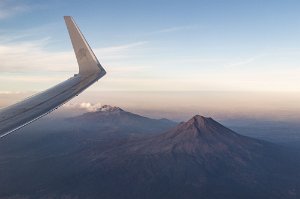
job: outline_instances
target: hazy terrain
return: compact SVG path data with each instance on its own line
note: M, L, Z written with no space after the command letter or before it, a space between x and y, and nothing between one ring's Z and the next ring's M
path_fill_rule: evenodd
M225 124L232 129L237 132L241 134L256 138L265 140L285 146L300 149L300 126L298 123L294 122L267 121L245 120L244 122L238 123L231 121L224 121L223 124Z
M70 117L64 117L57 115L48 116L1 140L0 149L0 198L173 198L226 198L298 198L300 189L300 156L297 150L293 149L298 143L296 134L293 130L287 131L288 127L283 124L237 120L227 122L240 132L251 137L259 137L279 143L285 146L257 140L239 135L210 118L195 116L186 122L178 123L165 119L152 119L132 113L117 107L104 106L94 111ZM275 133L269 129L277 129ZM291 145L294 139L293 147L286 147ZM280 134L280 129L285 132Z

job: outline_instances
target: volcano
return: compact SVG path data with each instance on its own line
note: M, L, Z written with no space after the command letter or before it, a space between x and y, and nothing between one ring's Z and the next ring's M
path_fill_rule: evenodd
M208 199L227 198L298 198L300 193L300 167L299 156L273 144L240 135L225 127L211 118L196 115L188 121L181 123L174 128L162 134L148 138L140 139L124 143L90 157L95 167L93 179L106 182L99 184L98 188L100 196L109 196L108 198L160 198L204 198Z

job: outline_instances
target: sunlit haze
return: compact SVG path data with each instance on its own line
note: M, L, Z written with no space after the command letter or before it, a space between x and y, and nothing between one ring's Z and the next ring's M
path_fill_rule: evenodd
M0 21L1 25L0 38L0 88L1 98L0 105L3 107L49 87L66 79L79 71L63 19L63 15L70 15L74 17L107 72L106 76L77 98L66 105L63 110L85 103L96 104L111 104L156 117L166 117L177 120L187 119L195 113L219 118L244 117L254 118L267 117L280 120L297 120L300 116L299 104L300 80L300 36L299 2L290 0L286 1L205 1L189 1L185 4L180 1L116 1L112 3L105 1L90 1L84 4L80 1L5 0L0 2Z

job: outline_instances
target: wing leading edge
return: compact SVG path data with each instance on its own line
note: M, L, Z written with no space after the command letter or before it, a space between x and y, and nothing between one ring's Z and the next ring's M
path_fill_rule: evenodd
M73 98L83 91L106 74L106 72L99 62L73 19L69 15L64 17L71 40L79 67L79 73L65 81L49 89L31 97L20 102L0 110L0 138L1 138L18 129L32 122L49 113Z

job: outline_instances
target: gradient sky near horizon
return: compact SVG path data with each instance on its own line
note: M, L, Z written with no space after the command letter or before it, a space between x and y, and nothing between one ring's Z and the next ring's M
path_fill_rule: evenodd
M176 0L129 0L125 1L117 0L104 1L54 0L47 1L37 0L0 0L0 92L7 93L25 91L39 91L47 88L67 78L78 70L75 58L63 19L64 14L73 16L79 26L101 62L108 72L107 76L89 90L94 91L247 91L300 91L300 2L295 0L244 0L190 0L186 1Z

